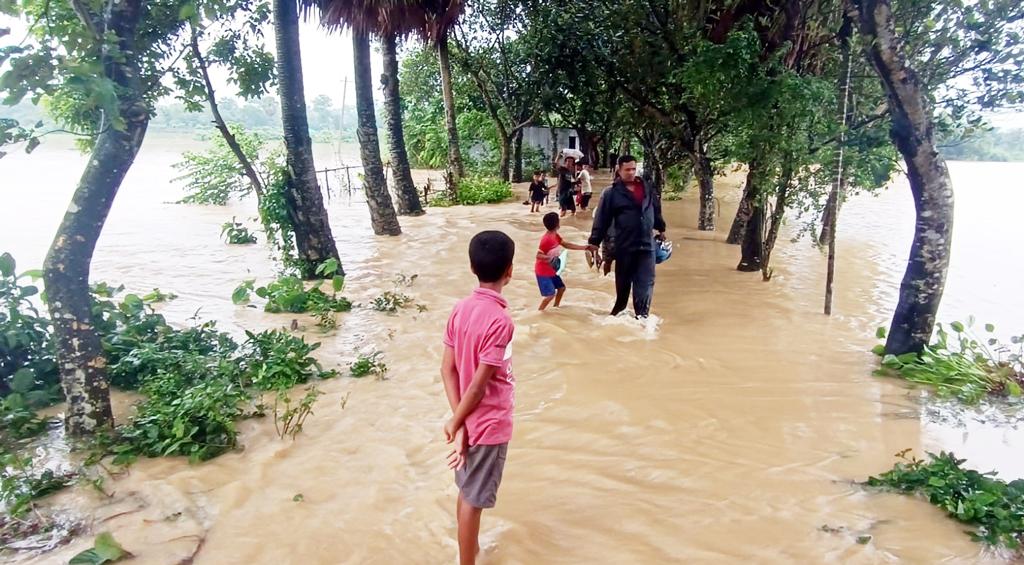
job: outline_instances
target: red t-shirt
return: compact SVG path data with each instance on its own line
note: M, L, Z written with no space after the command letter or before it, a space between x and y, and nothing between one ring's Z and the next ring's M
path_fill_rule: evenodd
M548 254L562 244L562 239L557 232L547 232L542 236L539 247L540 253ZM535 266L535 274L539 276L552 277L557 275L556 271L553 269L547 260L537 259Z
M638 178L631 183L632 190L630 191L634 199L638 205L642 206L645 195L644 185L642 181Z

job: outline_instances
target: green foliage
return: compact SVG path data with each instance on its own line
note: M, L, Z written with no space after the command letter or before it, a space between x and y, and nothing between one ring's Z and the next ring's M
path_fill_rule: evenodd
M272 330L259 333L246 332L248 339L242 346L242 355L238 361L242 372L241 376L243 383L263 391L287 388L306 382L313 378L322 379L334 377L335 371L324 371L319 363L311 354L320 347L320 343L306 343L304 338L293 336L281 330Z
M866 485L891 489L902 493L923 495L934 505L946 511L948 515L960 521L978 528L969 534L975 540L1019 550L1024 539L1024 479L1018 479L1007 483L994 477L995 473L982 473L962 467L965 460L956 458L952 453L941 452L938 456L928 452L928 461L906 456L908 449L898 455L903 462L897 462L891 470L868 479Z
M244 198L253 191L253 187L243 168L223 137L218 134L212 137L208 148L200 152L184 152L181 161L172 166L182 174L174 180L183 182L187 195L178 202L188 204L226 205L231 198ZM274 169L278 167L280 158L278 152L268 152L266 138L259 134L248 132L239 125L231 124L230 128L242 151L253 165L264 184Z
M53 469L39 469L34 466L32 457L19 455L0 446L0 501L3 505L6 514L16 518L23 516L32 509L33 501L59 490L71 483L75 477L74 473L54 471Z
M951 160L974 161L1024 161L1024 129L992 129L971 134L956 136L950 135L941 142L941 153L945 159Z
M60 381L51 334L51 325L49 319L40 314L32 299L40 293L38 287L26 283L27 279L35 278L39 273L28 272L16 275L16 261L8 252L0 255L0 416L6 421L24 421L27 415L23 409L50 405L60 397Z
M663 194L663 200L672 201L681 199L686 190L689 188L690 182L693 176L692 167L689 163L668 167L665 172L666 174L666 185Z
M387 366L383 361L383 352L375 351L368 354L360 354L354 362L350 366L350 376L357 378L361 378L373 374L379 379L384 379L388 370Z
M71 558L68 565L102 565L106 563L112 563L123 559L132 557L132 554L123 549L120 545L109 532L103 532L96 537L92 548L83 551Z
M951 334L941 323L937 329L935 342L924 348L920 355L912 353L897 356L884 354L884 347L875 348L876 354L882 354L882 368L875 372L881 376L897 376L912 382L933 386L940 396L952 396L971 405L987 397L1020 397L1024 388L1024 336L1012 336L1008 345L993 337L982 339L976 336L971 329L973 318L965 324L956 321L950 324ZM993 325L985 324L985 333L992 334L995 329ZM880 328L876 335L882 340L885 336L885 330Z
M317 319L318 325L325 330L334 328L337 324L335 313L351 311L352 304L346 297L338 295L344 288L344 277L340 272L340 265L333 257L320 265L313 271L316 276L325 277L308 288L303 280L294 276L282 276L264 286L256 287L255 280L244 281L232 292L232 300L236 305L248 302L253 294L267 300L263 310L273 313L310 313ZM331 295L321 289L328 281Z
M270 170L263 197L258 202L260 218L268 244L274 249L275 258L284 266L285 270L301 270L306 267L298 260L296 251L294 226L290 214L286 196L288 171L282 164Z
M222 224L221 236L230 244L240 245L253 244L257 242L256 236L248 231L248 230L243 224L236 222L234 216L231 221Z
M396 313L399 309L411 306L414 302L413 298L407 295L390 291L386 291L374 299L371 304L373 309L381 312Z
M314 384L305 389L305 394L296 406L292 406L290 398L286 390L280 390L275 398L274 417L275 429L278 435L282 439L287 435L294 441L295 437L302 431L305 420L308 416L313 414L312 408L317 399L323 394Z
M458 203L462 205L472 205L503 202L513 197L513 194L510 183L497 179L478 176L470 176L460 180L458 192Z

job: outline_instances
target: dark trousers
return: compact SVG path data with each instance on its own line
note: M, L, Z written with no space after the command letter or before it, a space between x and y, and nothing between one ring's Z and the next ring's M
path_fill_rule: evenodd
M620 251L615 258L615 269L616 301L610 315L617 315L626 308L632 289L634 311L637 317L647 317L649 313L652 299L655 279L655 255L653 251L628 252Z

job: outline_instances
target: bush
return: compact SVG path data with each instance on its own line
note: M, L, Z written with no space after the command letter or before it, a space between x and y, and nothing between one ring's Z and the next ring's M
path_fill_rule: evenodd
M39 276L39 272L28 272L16 275L16 260L7 252L0 256L0 399L7 399L16 404L32 407L41 407L51 404L60 398L60 378L51 336L51 325L49 319L40 314L31 299L40 293L38 287L23 282L27 279Z
M874 352L883 356L880 369L875 373L881 376L898 376L909 381L932 386L940 396L953 396L964 402L974 404L987 396L1006 397L1020 397L1024 388L1024 336L1012 336L1009 344L1004 344L992 336L982 341L971 331L974 321L972 316L966 324L955 322L950 324L951 335L941 323L936 332L936 341L925 348L920 354L910 353L898 356L884 354L884 345L875 346ZM996 329L992 324L985 324L985 332L991 334ZM876 335L880 340L885 337L885 329L880 327Z
M384 379L388 370L387 366L383 361L383 353L379 351L375 351L369 354L360 354L354 362L350 366L350 376L357 378L361 378L372 374L377 376L378 379Z
M242 166L221 135L217 135L211 138L211 145L207 150L200 152L184 152L182 161L172 166L183 174L174 180L185 182L186 195L178 203L191 204L225 205L233 197L242 198L252 191L253 187ZM260 134L248 132L240 125L233 124L229 126L244 153L262 178L266 180L276 158L261 158L267 141Z
M242 346L243 355L240 361L245 384L251 385L263 391L292 387L298 384L307 382L313 378L323 379L335 376L335 371L325 371L311 353L320 347L320 343L308 343L303 339L279 330L269 330L257 334L246 332L248 339Z
M234 216L231 221L222 224L221 236L224 237L227 243L235 245L255 244L257 241L256 236L249 231L243 224L236 222Z
M923 495L934 505L946 511L948 515L962 522L977 526L977 532L970 533L973 539L995 545L1003 545L1011 549L1020 549L1024 538L1024 479L1018 479L1008 483L993 477L994 473L982 473L961 467L965 460L956 458L952 453L928 454L928 462L906 457L907 451L898 454L901 459L892 469L876 477L871 477L865 482L868 486L890 488L902 493L915 493Z
M318 321L318 325L327 329L333 328L336 324L333 313L351 311L352 303L343 296L338 296L344 287L344 277L337 273L338 269L337 260L330 259L316 268L315 273L327 278L307 289L304 281L294 276L283 276L265 286L255 287L255 280L244 281L232 292L232 299L235 304L241 304L249 301L252 293L267 300L263 310L273 313L289 312L294 313L312 313ZM321 288L326 280L330 280L332 293L328 295Z
M505 201L513 197L511 184L499 179L477 176L475 177L466 177L459 182L458 191L458 203L462 205L475 205L489 203L497 203Z

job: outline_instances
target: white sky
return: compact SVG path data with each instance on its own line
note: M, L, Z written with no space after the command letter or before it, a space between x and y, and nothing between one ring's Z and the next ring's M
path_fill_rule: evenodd
M311 22L300 22L300 38L306 99L311 100L321 94L329 95L339 107L343 98L342 91L345 79L348 79L345 97L345 104L355 105L355 91L353 79L353 54L351 34L347 31L330 33ZM25 22L5 16L0 16L0 27L9 27L12 34L0 40L0 46L20 41L28 28ZM379 76L382 71L382 59L378 49L375 45L371 55L373 71L373 82L376 98L382 98ZM212 74L216 89L224 96L232 96L233 92L226 84L224 75L214 70ZM269 51L274 52L274 37L272 27L268 26L265 34L266 46Z

